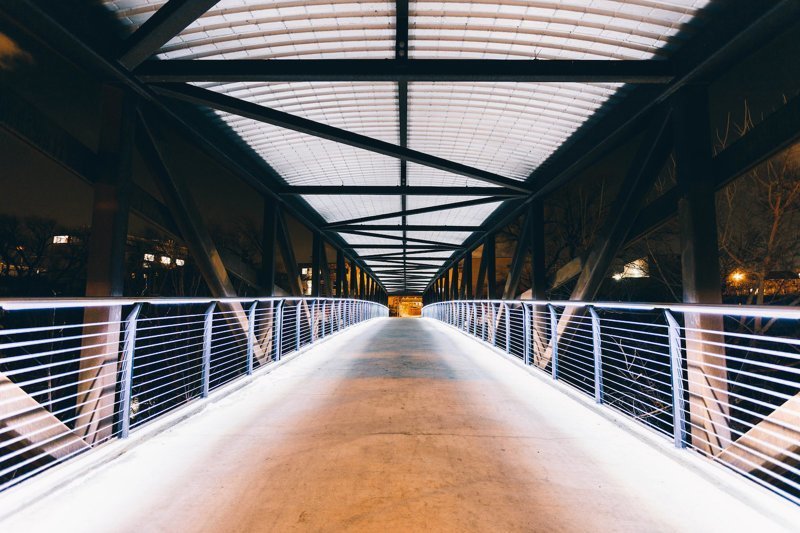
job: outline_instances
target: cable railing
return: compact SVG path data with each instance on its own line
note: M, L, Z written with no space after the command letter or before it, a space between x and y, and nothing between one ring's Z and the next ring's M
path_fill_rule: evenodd
M315 298L205 299L56 299L0 300L0 491L110 440L128 437L132 431L182 406L209 396L216 390L349 327L373 318L388 316L388 307L374 302L349 299Z
M582 392L597 402L632 418L683 449L696 451L800 505L800 308L752 306L656 305L647 304L488 300L452 301L432 303L423 308L423 316L444 322Z

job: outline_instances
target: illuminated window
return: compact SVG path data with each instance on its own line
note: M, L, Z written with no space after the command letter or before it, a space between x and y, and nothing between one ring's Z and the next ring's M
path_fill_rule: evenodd
M155 257L154 254L144 254L144 261L149 262L153 262L155 261Z
M160 259L160 263L164 265L170 265L172 261L170 257L165 256L161 256Z
M177 266L181 267L185 265L185 261L182 259L176 259L175 262L176 266Z
M309 270L308 268L302 268L301 271L302 275L307 275Z
M70 239L71 238L67 235L57 235L53 237L53 244L65 244L69 243Z

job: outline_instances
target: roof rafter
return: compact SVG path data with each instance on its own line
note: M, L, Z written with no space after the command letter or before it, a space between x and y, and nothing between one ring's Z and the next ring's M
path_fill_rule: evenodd
M395 60L377 59L286 59L271 61L243 59L231 60L184 60L148 61L134 72L142 81L158 83L173 82L291 82L306 81L377 82L506 82L551 83L555 82L660 84L672 82L674 67L669 60L600 60L448 59L406 59L399 56L399 49Z
M170 0L151 16L145 22L137 31L127 38L124 44L124 50L119 58L119 63L129 69L134 69L158 51L160 47L169 41L216 4L220 0Z
M331 126L198 87L180 84L152 85L154 91L162 95L262 122L391 157L498 185L524 192L529 192L528 188L519 181L445 159Z
M330 223L325 228L338 228L336 227L383 219L422 214L452 209L467 207L472 207L489 203L494 203L500 201L496 198L488 197L445 204L441 204L428 207L393 212ZM514 202L514 199L509 200Z
M458 187L436 186L338 186L288 186L279 192L283 195L361 195L382 196L393 195L434 196L442 195L447 196L483 196L506 197L525 197L527 193L500 187Z

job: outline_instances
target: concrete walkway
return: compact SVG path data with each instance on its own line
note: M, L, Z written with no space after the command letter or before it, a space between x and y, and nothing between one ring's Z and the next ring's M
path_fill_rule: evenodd
M726 492L554 388L455 331L431 321L419 319L379 319L338 336L212 406L207 411L146 442L62 492L37 503L0 526L1 532L67 531L98 532L351 531L774 531L777 525L729 496Z

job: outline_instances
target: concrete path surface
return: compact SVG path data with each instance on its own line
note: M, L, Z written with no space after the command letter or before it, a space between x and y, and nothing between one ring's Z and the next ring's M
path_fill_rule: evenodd
M779 531L778 525L625 430L456 331L427 319L378 319L337 336L210 407L206 411L149 440L61 492L41 500L0 526L0 532L72 531L90 532L401 531Z

